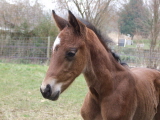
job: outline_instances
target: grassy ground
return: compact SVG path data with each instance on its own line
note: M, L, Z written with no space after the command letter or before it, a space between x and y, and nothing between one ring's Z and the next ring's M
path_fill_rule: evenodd
M82 75L77 78L73 83L60 97L57 102L50 101L42 98L39 88L44 77L45 73L47 69L47 66L31 65L9 64L4 63L0 63L0 120L81 120L80 111L86 92L87 94L87 89L85 81Z

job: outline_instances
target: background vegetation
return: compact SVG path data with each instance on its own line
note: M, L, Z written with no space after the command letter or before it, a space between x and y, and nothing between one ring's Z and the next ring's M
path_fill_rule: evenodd
M0 14L0 36L8 36L13 37L17 36L26 37L42 37L55 36L57 33L57 29L53 23L53 20L51 15L51 11L44 11L44 6L37 1L32 5L30 4L30 0L14 0L12 1L13 3L8 2L8 0L1 0L0 3L0 9L1 7Z
M77 17L81 17L89 21L99 29L101 30L104 35L106 35L109 33L116 33L119 35L124 34L132 37L134 43L138 44L139 40L145 39L149 40L149 45L150 58L149 56L150 61L148 66L155 69L158 65L154 62L152 54L160 50L160 0L71 0L52 0L53 5L53 9L55 9L61 17L67 16L66 13L68 9L72 11ZM55 25L51 14L51 10L44 10L44 5L41 4L40 1L36 0L31 4L30 0L13 0L10 3L9 0L1 0L0 3L1 10L0 11L0 44L3 45L4 41L1 40L7 40L8 38L19 37L47 37L49 36L54 37L57 35L58 31ZM141 39L136 39L136 36L141 36Z

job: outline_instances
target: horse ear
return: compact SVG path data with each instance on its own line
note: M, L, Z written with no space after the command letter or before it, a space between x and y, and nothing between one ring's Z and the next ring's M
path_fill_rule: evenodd
M70 10L68 10L69 14L68 20L69 18L69 24L74 28L75 32L80 33L78 34L82 33L85 26L83 23L82 23L77 19L76 18L72 13Z
M62 30L69 24L68 21L60 17L56 14L54 10L52 10L52 14L55 21L59 29Z

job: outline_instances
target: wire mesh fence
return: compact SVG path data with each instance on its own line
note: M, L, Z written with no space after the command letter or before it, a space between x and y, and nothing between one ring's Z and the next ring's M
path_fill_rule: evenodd
M113 50L119 55L120 55L122 61L127 63L130 67L143 67L156 69L160 69L160 50L157 49L153 52L152 52L148 49L131 48L120 47L115 47Z
M12 37L14 38L6 37L0 37L0 62L24 63L29 64L27 63L34 64L41 64L48 63L49 61L50 56L51 52L51 47L53 43L55 38L51 37ZM122 61L127 63L129 66L134 67L150 67L151 69L151 65L156 69L160 69L160 50L157 50L151 53L150 52L149 50L134 48L130 48L120 47L112 45L111 48L121 57Z
M0 61L6 62L23 63L28 63L41 64L47 62L49 59L51 51L50 49L51 47L51 42L55 41L54 40L54 38L50 37L18 37L10 38L4 37L6 38L1 37L0 40Z

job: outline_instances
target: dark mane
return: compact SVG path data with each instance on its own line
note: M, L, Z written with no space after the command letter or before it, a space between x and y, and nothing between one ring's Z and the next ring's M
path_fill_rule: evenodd
M122 63L120 57L115 53L108 47L108 44L113 42L107 35L103 36L105 35L102 35L100 30L96 29L96 27L89 22L83 19L80 19L80 21L84 24L96 34L102 44L105 48L107 52L110 52L117 62L118 62L122 65L128 65L126 63Z

